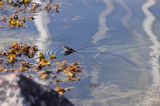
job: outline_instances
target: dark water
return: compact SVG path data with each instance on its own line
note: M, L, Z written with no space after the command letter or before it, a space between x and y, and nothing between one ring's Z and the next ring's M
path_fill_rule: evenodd
M16 40L20 41L29 42L38 45L40 49L44 50L46 55L52 54L55 50L57 48L67 45L75 48L84 47L87 45L100 45L85 49L80 54L76 54L66 57L60 56L61 59L65 59L73 61L78 61L85 67L81 82L73 84L75 88L65 95L74 103L78 106L160 106L160 75L159 71L160 69L159 65L160 47L160 0L60 0L61 5L60 14L47 14L44 12L39 13L34 22L34 24L28 23L27 28L19 30L6 29L1 30L0 38L1 48L5 46L7 42L11 42ZM56 53L60 55L61 49L58 49Z

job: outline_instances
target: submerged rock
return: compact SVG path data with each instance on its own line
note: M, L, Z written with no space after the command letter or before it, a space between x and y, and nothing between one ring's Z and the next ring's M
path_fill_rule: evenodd
M59 94L48 87L43 85L41 85L21 75L13 74L8 74L10 75L5 75L0 77L0 102L1 106L74 106L71 102L64 97L59 95Z

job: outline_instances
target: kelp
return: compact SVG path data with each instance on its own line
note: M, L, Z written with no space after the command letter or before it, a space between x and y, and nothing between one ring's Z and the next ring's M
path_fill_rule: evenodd
M42 4L37 3L31 0L0 0L0 11L4 11L7 10L10 12L10 15L5 15L1 16L1 18L0 19L3 24L5 23L6 27L3 26L5 25L0 25L1 26L0 28L7 28L5 27L14 28L22 28L26 27L26 23L27 21L32 22L35 18L36 15L41 11L46 11L47 13L51 13L55 12L58 13L59 11L59 4L52 1L51 0L47 2L46 0L47 3L42 5ZM11 9L9 10L7 9Z
M29 74L29 73L33 73L36 75L38 75L39 80L44 81L50 81L55 87L54 89L61 95L62 95L67 91L69 91L69 89L61 87L60 88L60 84L66 83L75 82L79 81L80 79L78 76L79 72L80 74L82 70L82 68L78 62L69 63L67 60L62 61L58 61L58 57L54 54L52 54L49 58L45 57L44 53L37 48L39 47L32 45L34 46L28 45L30 44L14 42L5 50L0 51L0 73L21 73L23 74L28 72L27 77L32 79L36 78ZM35 56L38 56L37 60L35 62Z

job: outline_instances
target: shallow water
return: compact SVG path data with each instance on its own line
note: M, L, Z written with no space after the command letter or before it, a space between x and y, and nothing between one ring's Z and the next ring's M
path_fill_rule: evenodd
M78 61L85 67L83 76L81 81L73 85L76 87L65 95L77 106L160 106L160 78L159 67L160 45L160 13L159 15L160 4L160 0L86 0L59 0L61 7L59 14L47 14L42 11L37 16L34 22L34 24L28 23L26 28L20 30L4 29L0 29L1 33L0 39L1 47L2 49L9 42L17 40L24 42L29 42L38 45L43 51L44 49L46 56L55 52L59 55L61 59L65 59L73 61ZM75 48L84 47L90 45L99 45L89 48L83 49L80 54L73 54L72 56L64 57L61 53L61 49L55 49L63 46L64 44Z

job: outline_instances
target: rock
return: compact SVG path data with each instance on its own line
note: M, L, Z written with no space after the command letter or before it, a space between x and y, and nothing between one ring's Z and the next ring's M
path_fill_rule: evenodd
M39 84L21 75L13 74L8 74L10 75L5 75L0 77L0 106L74 106L71 102L64 97L59 95L58 93L46 86L42 85Z

